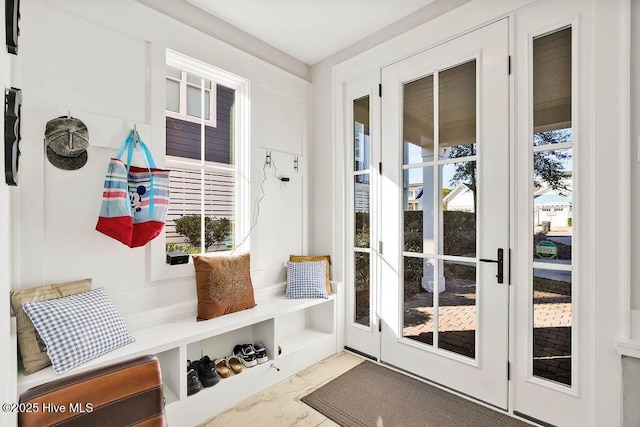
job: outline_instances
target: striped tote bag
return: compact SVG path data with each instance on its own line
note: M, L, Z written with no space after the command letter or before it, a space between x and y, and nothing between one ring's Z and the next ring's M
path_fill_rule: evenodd
M123 243L131 248L145 245L160 234L164 226L169 200L169 170L157 168L150 151L141 139L136 130L131 130L116 157L111 159L107 171L104 185L103 198L96 230ZM134 149L139 149L146 163L146 167L131 166ZM127 152L127 164L120 158Z

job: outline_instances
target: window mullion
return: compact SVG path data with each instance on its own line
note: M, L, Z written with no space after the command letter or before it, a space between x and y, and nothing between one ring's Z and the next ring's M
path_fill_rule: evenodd
M184 116L188 115L186 114L187 108L187 94L186 73L185 71L181 71L180 88L180 115Z
M201 249L202 253L206 253L205 230L206 219L205 204L206 197L205 168L206 155L205 152L205 134L204 111L204 101L205 97L204 92L204 79L201 79L201 85L200 90L201 94L200 105L201 103L200 126L200 145L201 161L200 165L201 171Z

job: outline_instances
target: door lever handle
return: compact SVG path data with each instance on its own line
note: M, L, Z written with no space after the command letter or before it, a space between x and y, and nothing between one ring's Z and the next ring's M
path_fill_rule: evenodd
M497 279L497 283L503 284L504 280L504 276L503 272L504 268L504 252L503 248L497 248L497 260L488 259L482 258L478 260L482 262L497 263L497 273L496 277Z

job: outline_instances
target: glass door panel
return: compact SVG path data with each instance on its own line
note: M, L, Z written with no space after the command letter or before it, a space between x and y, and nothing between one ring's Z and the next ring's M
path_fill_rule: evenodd
M370 326L371 310L371 289L370 282L371 270L370 208L371 204L370 167L371 163L370 156L370 97L366 96L353 101L354 134L353 147L354 170L353 168L354 234L352 243L354 254L354 293L353 300L355 305L353 310L354 314L353 322L368 327Z
M532 336L532 376L572 387L572 355L573 300L572 292L573 190L573 137L571 111L572 96L571 79L571 27L533 39L533 135L532 148L533 190L532 305L533 327Z
M476 353L476 339L475 334L477 321L476 298L476 267L474 262L462 262L444 261L444 277L446 281L446 289L439 295L438 324L438 347L473 359Z
M379 358L380 345L379 340L379 318L377 306L378 284L378 268L376 251L379 239L379 225L377 224L379 211L379 183L378 166L380 159L380 98L377 93L381 75L377 69L344 84L344 122L348 151L346 162L345 191L346 221L344 233L345 283L345 333L344 337L345 347L376 360Z
M508 287L497 282L494 264L479 263L479 256L495 257L496 249L508 247L508 153L508 77L505 72L507 53L507 20L488 26L384 68L382 72L383 100L382 159L381 234L384 251L380 261L381 360L503 408L507 406Z

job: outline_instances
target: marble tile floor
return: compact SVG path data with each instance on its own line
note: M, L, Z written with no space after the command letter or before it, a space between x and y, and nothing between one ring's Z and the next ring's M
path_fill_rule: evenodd
M209 427L239 425L253 425L285 427L289 426L312 427L318 426L325 427L339 426L338 425L302 402L301 398L361 363L364 359L356 355L346 352L341 352L326 359L250 397L202 424L198 427Z

